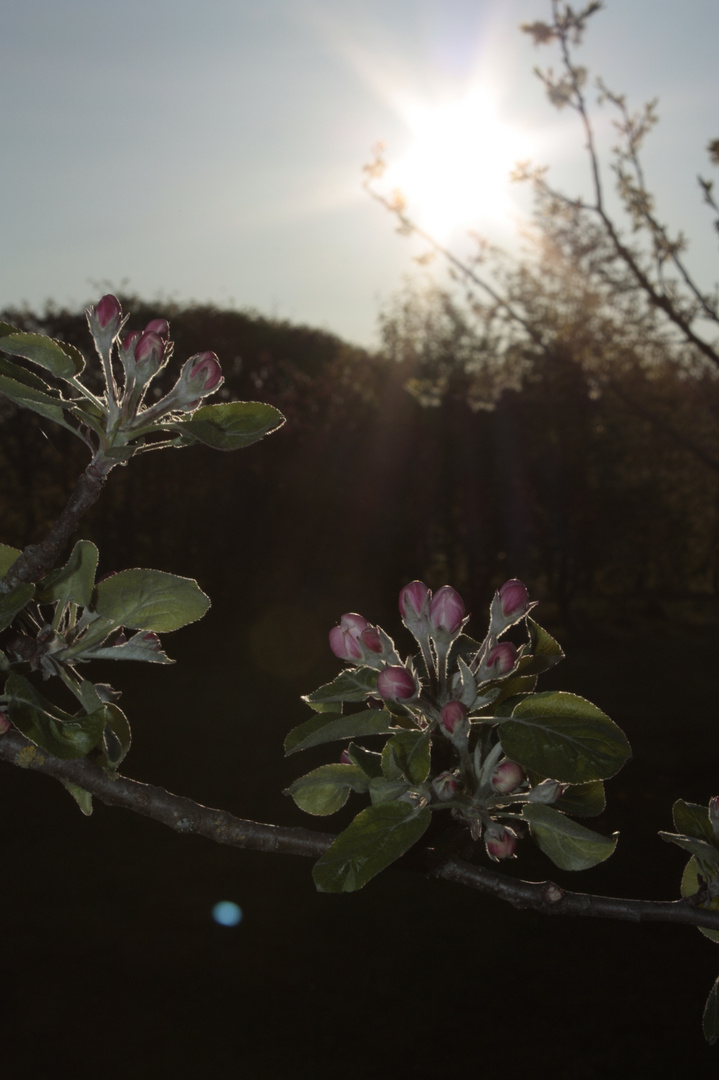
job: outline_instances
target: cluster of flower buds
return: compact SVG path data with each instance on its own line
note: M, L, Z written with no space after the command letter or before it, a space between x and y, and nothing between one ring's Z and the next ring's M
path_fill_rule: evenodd
M356 613L346 613L328 635L333 654L351 665L376 670L376 696L370 679L369 703L375 706L383 701L393 712L405 713L416 727L448 742L459 765L428 779L427 797L431 803L447 808L469 825L472 836L483 839L487 853L493 860L513 857L518 834L495 819L516 817L514 802L554 803L562 794L561 785L551 778L531 786L520 764L504 756L500 740L487 744L472 721L487 721L485 710L502 692L507 680L520 670L523 651L510 641L499 641L504 632L524 618L533 607L525 584L513 578L497 591L490 606L490 628L481 646L460 637L468 618L462 596L448 584L433 592L419 579L406 585L399 593L399 610L403 623L419 643L421 657L400 659L393 642L383 630ZM446 766L446 750L442 759Z
M191 357L186 361L174 386L162 399L148 408L140 409L150 381L167 365L173 351L169 323L163 318L152 319L142 331L130 331L120 341L120 334L127 320L116 297L109 293L87 312L88 324L104 366L109 398L121 413L128 430L139 431L172 412L193 412L203 398L219 389L224 379L217 355L211 352L202 352ZM118 390L113 372L112 351L116 344L124 376L123 391Z

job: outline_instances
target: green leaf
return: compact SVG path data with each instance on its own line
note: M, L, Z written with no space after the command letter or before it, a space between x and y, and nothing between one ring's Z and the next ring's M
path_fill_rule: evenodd
M54 375L69 380L83 371L85 364L82 355L76 347L64 342L53 339L41 334L23 332L6 323L0 323L0 350L11 355L23 357L50 371Z
M97 659L110 660L127 660L166 664L176 663L164 651L160 646L159 640L153 632L140 631L123 643L115 645L99 645L82 650L81 656L83 660Z
M715 873L719 870L719 848L713 843L690 836L670 833L660 830L658 834L664 841L672 843L687 851L701 862L712 867Z
M5 693L9 698L8 711L12 721L24 735L37 745L57 758L72 759L87 755L100 741L105 723L104 708L73 717L59 709L43 698L25 678L16 674L8 676L5 686Z
M98 755L97 762L101 767L112 770L116 769L128 753L131 743L131 731L130 726L125 715L119 707L111 703L105 705L105 725L101 742L97 748L102 752Z
M371 778L369 786L369 792L372 804L377 805L390 802L396 802L401 799L406 802L404 798L411 790L411 785L404 777L388 778L383 776Z
M545 672L565 658L561 647L553 637L530 617L526 618L530 639L530 644L529 654L522 657L519 667L520 675L535 675Z
M61 780L63 785L73 798L85 816L91 816L93 809L91 793L79 786L66 780Z
M0 595L0 631L4 630L11 625L17 614L27 605L34 595L35 587L33 583L27 582L18 585L8 593Z
M229 403L206 405L196 410L188 420L170 425L184 434L213 448L223 450L233 450L251 445L282 426L285 420L282 414L275 408L265 403L255 402L233 402Z
M0 357L0 374L8 377L27 386L52 395L53 389L44 379L20 365L12 362Z
M0 579L6 575L22 552L21 550L4 544L0 544Z
M705 1039L710 1045L714 1045L719 1037L719 977L714 984L707 999L704 1010L702 1026Z
M104 618L113 620L116 626L160 632L174 631L203 617L210 605L210 600L202 591L195 580L156 570L131 569L122 571L98 583L95 594L94 610Z
M526 804L523 809L523 817L528 823L533 838L541 850L561 869L572 871L587 869L604 861L612 854L616 846L618 834L608 837L603 836L568 818L564 814L550 806L539 804Z
M298 807L306 812L318 816L327 816L339 810L346 802L350 791L367 792L370 783L364 771L355 765L337 763L324 765L297 779L284 793L291 795Z
M354 743L350 743L347 750L351 760L354 764L361 768L368 778L374 778L382 776L382 755L378 753L370 751Z
M492 711L497 713L497 715L502 715L503 711L500 706L507 702L519 696L525 697L531 695L537 684L537 679L536 675L525 675L517 674L499 684L500 693L492 703Z
M3 375L0 375L0 391L17 404L50 419L74 432L77 430L66 422L60 399Z
M385 776L392 780L404 775L411 783L420 784L426 780L430 770L430 732L410 731L403 731L387 741L382 753L382 767Z
M674 824L678 833L705 840L711 844L716 844L716 837L709 818L708 808L679 799L675 803L672 810Z
M332 682L301 698L313 708L330 703L363 701L370 694L376 694L378 673L375 669L368 667L360 667L343 670Z
M38 603L51 603L58 602L63 605L69 602L84 607L90 606L99 555L97 547L90 541L81 540L76 543L68 560L64 567L51 572L39 583L37 597Z
M565 813L573 816L586 817L597 816L603 812L606 806L606 800L604 786L600 780L579 785L570 785L554 805L558 809Z
M623 732L596 706L579 696L562 692L546 692L528 695L515 706L511 716L500 723L500 740L507 756L546 777L575 784L605 779L615 775L630 756L631 749Z
M431 812L427 807L417 810L408 803L391 802L368 807L357 816L346 830L341 833L313 868L313 878L319 892L349 892L359 890L373 877L399 858L420 839L427 829L431 820Z
M315 746L330 742L378 734L387 734L396 730L392 723L392 718L386 710L368 709L347 716L337 713L320 713L290 731L285 740L284 747L286 755Z
M696 858L692 857L688 862L683 872L680 887L680 893L683 898L692 898L700 891L701 884L699 880L700 868ZM710 940L716 943L719 942L719 931L702 927L698 927L701 933ZM705 908L711 910L719 910L719 897L716 897L701 905ZM702 879L706 875L702 874Z

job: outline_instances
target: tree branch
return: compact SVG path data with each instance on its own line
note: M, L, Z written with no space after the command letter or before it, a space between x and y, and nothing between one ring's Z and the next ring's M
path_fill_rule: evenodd
M334 835L301 828L270 825L238 818L228 812L203 806L191 799L104 770L85 759L62 760L44 753L17 731L11 730L0 738L0 760L45 774L63 782L78 785L107 805L119 806L168 826L178 832L197 835L236 848L319 858L335 839ZM451 859L437 863L434 853L428 850L429 871L433 876L464 885L506 901L519 908L530 908L544 914L589 916L623 920L671 922L719 930L719 912L695 906L691 900L657 901L617 898L565 891L552 882L529 882L510 878L491 869Z
M36 545L27 545L0 583L0 594L7 593L21 583L40 580L57 563L64 548L76 531L81 517L99 499L106 476L113 464L105 460L102 467L92 461L79 478L62 512L46 537Z

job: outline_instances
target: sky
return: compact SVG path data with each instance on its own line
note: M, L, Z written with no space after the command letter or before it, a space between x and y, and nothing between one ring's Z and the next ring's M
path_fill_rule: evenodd
M412 257L423 249L395 233L392 218L361 189L361 168L381 139L392 167L415 160L402 179L413 210L410 185L442 158L453 176L478 168L476 211L451 191L442 204L464 208L462 222L429 218L452 248L461 252L466 228L475 228L514 251L532 206L527 190L500 180L484 188L489 163L511 152L551 166L550 178L570 194L588 194L588 177L576 117L552 109L531 69L558 63L551 48L536 49L518 25L549 17L549 0L182 0L0 0L0 305L86 304L110 289L132 291L146 299L211 302L328 329L357 344L376 344L378 312L418 269ZM698 192L696 174L712 176L705 145L719 134L716 58L719 24L718 0L610 0L594 19L577 58L636 106L658 96L661 122L647 146L646 168L662 219L691 239L690 264L705 285L717 279L716 237ZM457 106L479 93L495 124L487 130ZM611 127L606 110L597 116L600 143L611 145ZM421 135L425 157L412 158ZM427 151L427 118L435 141Z

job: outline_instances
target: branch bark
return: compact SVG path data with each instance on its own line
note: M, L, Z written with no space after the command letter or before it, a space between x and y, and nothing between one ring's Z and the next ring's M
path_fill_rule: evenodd
M65 506L47 536L36 545L27 545L0 583L0 594L7 593L21 583L40 580L56 565L63 550L76 531L81 517L99 499L106 476L113 464L106 462L104 469L92 461L80 476Z
M0 760L50 776L60 781L78 785L105 804L124 808L165 825L180 833L197 835L235 848L318 858L328 849L335 837L331 834L295 827L276 826L239 818L226 811L207 807L188 798L104 770L85 759L63 760L47 755L17 731L10 730L0 738ZM438 862L431 849L426 852L430 875L500 898L518 908L528 908L550 915L588 916L633 921L669 922L719 930L719 912L695 906L691 900L661 901L609 897L567 891L551 882L530 882L511 878L494 870L452 859Z

